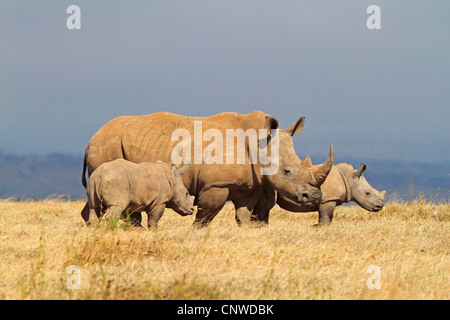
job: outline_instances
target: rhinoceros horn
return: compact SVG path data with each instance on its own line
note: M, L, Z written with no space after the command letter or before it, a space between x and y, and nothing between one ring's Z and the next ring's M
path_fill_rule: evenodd
M329 154L328 158L327 158L326 162L319 166L314 169L314 173L319 185L320 186L325 180L329 173L332 168L334 159L334 149L332 145L330 145Z
M310 167L312 166L312 162L310 156L308 156L301 162L301 166L306 167Z

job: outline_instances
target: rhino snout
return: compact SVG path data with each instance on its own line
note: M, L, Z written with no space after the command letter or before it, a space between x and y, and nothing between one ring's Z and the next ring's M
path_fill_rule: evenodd
M184 214L187 215L192 215L194 213L195 209L196 208L192 207L187 210L185 210Z
M382 210L382 209L384 206L385 199L386 193L386 191L382 191L380 194L379 198L378 196L378 201L376 201L374 206L373 207L373 211L376 212Z
M179 215L183 216L192 215L194 212L195 211L195 207L191 206L193 207L181 207L175 208L177 207L173 207L171 208L179 214Z

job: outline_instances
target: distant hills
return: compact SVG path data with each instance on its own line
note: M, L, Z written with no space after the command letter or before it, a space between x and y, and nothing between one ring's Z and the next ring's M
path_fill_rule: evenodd
M0 198L5 198L12 197L17 199L57 197L62 196L69 198L83 198L86 196L85 191L81 183L81 174L83 161L83 157L63 154L51 154L46 156L26 155L0 155Z
M75 199L86 197L85 191L81 184L81 176L83 157L69 154L31 155L6 155L0 154L0 198L13 198L18 200L50 198ZM426 162L391 160L367 160L363 162L369 166L364 174L369 183L375 188L387 190L388 197L395 197L404 200L408 200L408 193L415 198L421 196L440 202L448 202L450 195L450 161L443 161L431 163ZM352 158L336 158L335 163L345 162L351 164L356 168L360 167L361 160ZM313 163L316 163L315 159L320 159L312 156Z

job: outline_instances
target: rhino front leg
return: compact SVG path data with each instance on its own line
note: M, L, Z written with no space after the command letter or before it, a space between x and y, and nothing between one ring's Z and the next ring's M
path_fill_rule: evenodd
M197 198L198 199L197 206L198 204L198 209L195 220L193 224L194 227L202 228L207 226L217 214L223 207L228 199L229 191L227 188L211 188L207 190L200 192Z
M251 223L252 218L252 214L256 205L261 197L261 191L262 190L258 189L243 197L233 200L235 207L236 214L235 217L236 221L239 226Z
M320 204L319 209L319 217L318 224L315 226L320 226L330 224L333 218L333 214L334 210L337 205L334 201L324 203Z
M276 192L272 188L268 187L263 187L261 194L258 200L254 209L251 217L253 221L257 221L262 222L268 224L270 210L275 206L276 202Z
M152 211L147 212L148 216L148 228L156 228L158 225L158 223L163 214L165 210L166 206L165 204L161 204L156 206L151 210Z

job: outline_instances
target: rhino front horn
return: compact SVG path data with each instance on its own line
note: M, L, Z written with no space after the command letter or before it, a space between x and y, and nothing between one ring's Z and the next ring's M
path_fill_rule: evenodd
M332 145L330 145L329 154L329 155L325 163L324 163L315 169L314 173L319 185L320 186L325 180L329 173L332 168L334 159L334 149Z

